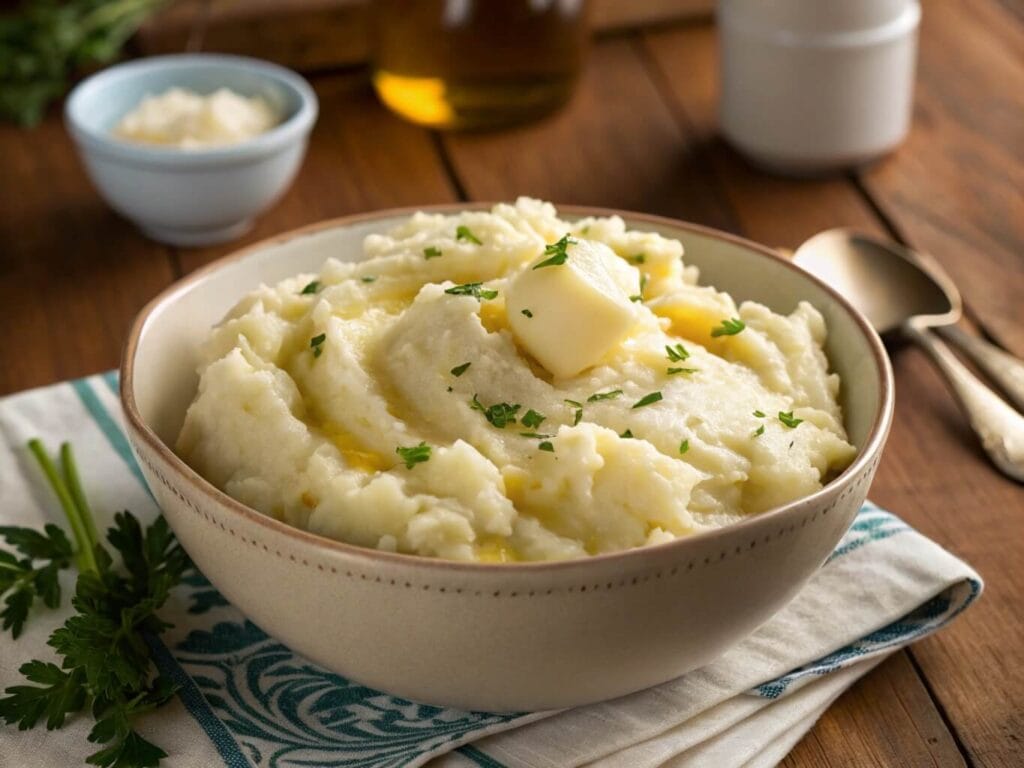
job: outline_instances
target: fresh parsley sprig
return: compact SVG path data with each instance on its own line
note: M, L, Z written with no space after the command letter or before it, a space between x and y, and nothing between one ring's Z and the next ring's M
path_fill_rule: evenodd
M166 702L177 690L171 681L154 673L149 640L170 626L156 615L191 564L162 516L144 530L129 512L118 513L106 535L110 550L100 544L69 443L61 446L59 472L38 439L28 444L68 518L77 547L77 560L80 571L72 604L76 611L50 637L48 643L62 659L60 665L34 659L19 667L28 684L9 686L0 700L0 718L23 729L31 729L44 719L47 729L61 728L68 715L88 709L96 721L87 739L102 747L87 758L87 763L105 768L155 768L166 753L133 730L133 718ZM44 527L44 535L30 529L4 528L4 538L16 549L34 560L45 554L52 564L68 561L76 554L60 528L51 524ZM44 603L55 607L60 600L55 574L42 588ZM120 558L116 564L111 551Z
M484 289L481 282L475 282L454 286L445 290L445 294L461 296L472 296L480 300L490 300L498 297L498 291L494 290Z
M72 545L59 526L47 523L42 534L34 529L5 526L0 528L0 538L24 557L19 558L14 553L0 550L0 596L4 596L4 608L0 615L3 631L10 629L15 640L20 636L34 601L38 597L48 608L55 608L59 605L61 592L58 577L60 570L69 567L73 556Z
M505 402L497 403L486 407L479 401L478 397L475 393L470 403L472 409L482 412L489 423L493 426L499 429L504 429L507 425L517 423L516 416L522 405L518 404L512 404Z
M718 327L713 328L710 335L713 337L728 336L736 335L745 329L746 325L740 318L723 319Z
M567 248L570 244L575 244L579 242L571 238L569 234L567 234L555 243L549 244L545 246L544 253L548 258L533 266L533 270L547 267L564 265L568 257Z

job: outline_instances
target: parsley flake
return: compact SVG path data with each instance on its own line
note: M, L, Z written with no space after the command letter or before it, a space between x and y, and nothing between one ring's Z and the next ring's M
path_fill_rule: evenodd
M583 404L574 400L566 399L564 402L575 409L574 416L573 426L578 425L582 419L583 413Z
M569 234L567 234L555 243L546 245L544 251L543 255L551 257L533 266L534 270L546 267L562 265L567 261L567 246L579 242L571 238Z
M643 296L648 280L647 276L641 273L639 284L639 293L630 297L631 302L640 302L643 300Z
M663 399L661 391L656 391L648 394L631 406L632 409L635 409L647 406L662 400Z
M516 424L516 415L521 407L519 404L499 403L486 407L478 400L478 396L475 393L470 404L472 409L477 410L483 413L488 422L498 429L502 429L509 424Z
M622 395L623 391L619 389L618 389L603 393L596 393L587 398L587 402L595 402L615 399Z
M778 414L778 418L787 428L796 428L804 420L797 418L795 418L792 411L788 412L780 412Z
M763 412L759 410L755 410L752 415L758 418L764 418L766 414Z
M687 453L689 449L689 442L687 438L681 441L679 448L679 454L681 455Z
M533 314L531 310L527 309L523 309L520 313L528 318L532 318Z
M326 339L326 333L322 333L315 336L310 339L310 346L313 351L314 358L318 358L322 353L323 349L322 345Z
M431 456L431 447L424 442L420 442L418 445L406 447L396 447L395 451L403 461L407 469L412 469L416 464L425 462L429 460Z
M635 264L644 264L646 259L645 253L641 252L629 257L629 261Z
M445 293L451 295L468 296L472 296L480 300L488 300L496 298L499 295L497 290L484 289L481 282L476 282L459 285L446 289Z
M620 438L626 439L630 439L634 438L634 436L630 429L627 428L624 432L619 435Z
M739 333L745 329L745 323L741 320L737 318L722 320L720 326L713 328L711 332L711 337L718 337L727 335L731 336Z
M546 420L546 417L530 408L522 418L521 423L528 428L537 428L542 422Z
M548 441L543 441L538 445L538 449L544 451L554 453L555 451L554 447L552 443Z
M527 438L544 439L548 439L554 436L550 434L542 434L535 432L521 432L520 435Z
M452 368L450 372L454 377L459 377L471 366L471 362L467 362Z
M668 367L666 371L668 375L673 375L677 374L682 373L688 374L697 372L698 369L694 368L678 367Z
M690 355L683 345L681 343L673 346L666 345L665 348L668 359L673 362L678 362L686 360Z
M765 426L763 424L759 426L759 428L753 433L752 437L758 437L764 434L765 430Z
M482 245L482 243L469 229L469 228L463 225L459 225L456 230L456 241L467 241L478 245Z
M442 251L435 246L430 246L423 249L423 253L426 260L433 258L442 257Z
M318 293L322 288L322 283L318 280L314 280L309 283L300 291L300 295L309 295Z
M363 283L371 283L375 282L379 277L371 275L367 275L360 278Z

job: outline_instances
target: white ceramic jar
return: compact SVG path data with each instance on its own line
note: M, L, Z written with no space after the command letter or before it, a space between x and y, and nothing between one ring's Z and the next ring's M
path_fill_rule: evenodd
M922 11L918 0L720 0L718 8L722 92L720 109L721 127L726 138L747 157L768 169L792 175L812 175L863 164L895 148L905 138L910 126L918 28Z

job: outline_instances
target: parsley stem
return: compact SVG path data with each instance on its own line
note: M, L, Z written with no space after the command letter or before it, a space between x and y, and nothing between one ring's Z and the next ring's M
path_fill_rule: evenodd
M95 557L93 542L90 541L88 528L80 511L52 461L38 438L34 438L28 442L28 449L35 457L59 502L68 520L78 547L76 559L80 571L98 573L98 567Z
M64 479L72 499L81 515L90 546L88 551L93 552L99 539L92 512L84 491L70 442L63 442L60 448L60 456Z

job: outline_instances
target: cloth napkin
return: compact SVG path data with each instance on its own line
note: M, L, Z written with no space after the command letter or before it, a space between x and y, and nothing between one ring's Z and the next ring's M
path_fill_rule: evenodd
M833 554L796 599L753 634L709 666L652 689L604 703L564 711L513 715L458 711L408 702L345 679L302 659L250 622L197 573L179 587L162 614L176 625L152 645L158 667L180 685L178 697L140 722L139 731L170 753L163 766L195 768L214 766L389 768L427 765L433 768L514 768L740 766L775 766L844 690L894 651L945 626L982 592L982 580L970 567L886 511L867 503ZM115 373L108 373L10 396L0 401L0 524L38 526L64 518L23 445L32 437L41 437L53 453L62 440L72 440L98 527L106 528L115 512L128 507L144 522L159 514L124 437ZM0 729L0 766L80 766L93 748L86 740L90 719L77 716L60 731ZM66 572L62 609L35 609L20 640L0 636L0 689L19 682L18 665L31 658L51 658L45 639L66 617L74 576Z

